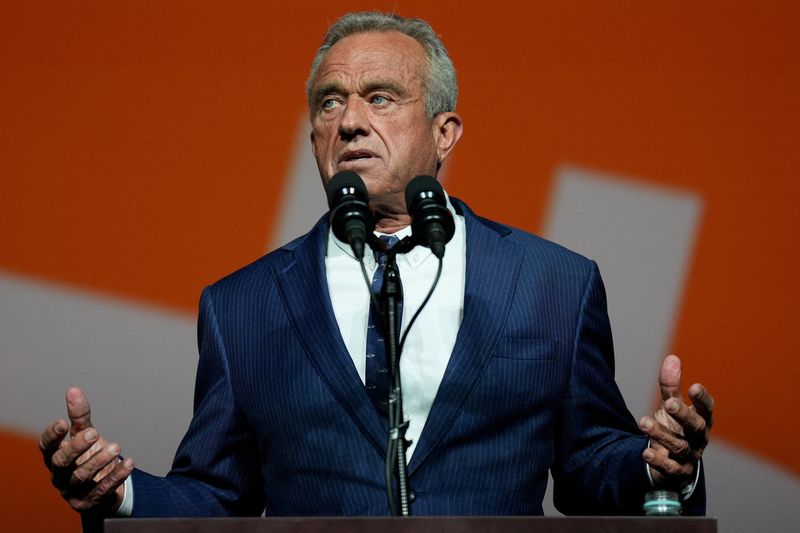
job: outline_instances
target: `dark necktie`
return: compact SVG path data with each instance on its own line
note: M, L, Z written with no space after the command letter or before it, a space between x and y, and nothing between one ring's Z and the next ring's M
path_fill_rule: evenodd
M388 423L388 401L390 385L386 347L383 334L381 317L374 305L370 304L370 309L367 333L365 385L369 396L373 404L384 420ZM372 282L372 291L376 298L380 297L387 261L387 253L380 251L374 251L377 267ZM394 236L381 236L380 239L388 251L400 240ZM399 334L402 309L402 298L398 307L397 325Z

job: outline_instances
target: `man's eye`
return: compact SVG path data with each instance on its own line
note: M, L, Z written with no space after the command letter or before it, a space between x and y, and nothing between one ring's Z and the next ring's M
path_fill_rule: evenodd
M321 106L323 109L328 110L333 108L336 106L337 102L334 98L329 98L322 101Z
M382 105L389 103L389 99L385 96L381 95L376 95L372 97L372 102L373 104Z

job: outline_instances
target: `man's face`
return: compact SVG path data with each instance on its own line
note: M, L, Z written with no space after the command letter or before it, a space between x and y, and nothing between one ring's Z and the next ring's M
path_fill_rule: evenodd
M374 206L402 193L410 180L419 174L435 175L438 163L447 153L442 153L440 139L442 134L441 119L428 120L424 106L425 95L422 78L426 59L423 47L411 37L395 31L351 35L336 43L328 52L319 68L312 87L312 147L324 186L338 171L349 170L357 172L364 180Z

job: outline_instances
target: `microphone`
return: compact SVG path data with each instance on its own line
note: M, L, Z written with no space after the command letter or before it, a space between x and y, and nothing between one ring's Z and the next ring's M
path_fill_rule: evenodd
M344 242L349 243L354 255L359 261L363 260L366 240L368 235L373 234L375 223L372 214L369 209L367 192L363 181L359 175L352 171L342 171L335 175L330 182L327 189L328 204L330 209L330 222L335 236Z
M455 228L453 216L446 206L444 191L436 179L430 176L421 175L414 178L407 186L405 192L406 204L409 213L412 218L412 233L422 245L429 247L437 258L442 259L445 251L445 244L450 241L454 234Z

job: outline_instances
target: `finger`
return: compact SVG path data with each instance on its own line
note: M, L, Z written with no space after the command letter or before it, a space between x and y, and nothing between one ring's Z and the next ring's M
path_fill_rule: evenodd
M93 478L94 483L98 482L111 472L122 459L118 453L116 460L110 462L98 471Z
M639 427L651 440L651 447L661 446L667 450L670 456L681 458L692 457L693 451L688 441L680 434L673 431L647 416L640 420Z
M50 469L52 455L58 450L60 444L66 436L68 429L67 423L63 420L55 420L49 424L40 436L38 445L46 465Z
M57 451L52 455L51 462L53 468L60 469L73 468L75 460L92 447L99 437L95 429L90 428L77 434L68 441L62 441Z
M74 387L67 390L66 397L67 412L71 425L70 432L73 436L78 432L88 428L92 427L90 406L83 391L80 388Z
M708 442L708 429L705 419L697 413L695 409L673 398L665 402L664 408L670 416L679 424L686 439L692 448L702 450Z
M115 499L115 509L121 503L123 492L118 495L113 494L132 473L135 465L132 459L127 458L121 462L107 475L97 483L93 489L89 491L84 500L87 507L92 507L105 498Z
M84 452L74 461L74 465L78 467L84 464L109 444L101 435L92 445L89 449Z
M670 398L680 398L681 361L676 355L669 355L664 360L660 369L659 376L659 384L663 402Z
M687 479L691 479L695 472L696 464L694 461L682 462L670 457L666 449L651 448L645 449L642 455L643 460L662 477L671 480L677 484L681 484ZM657 474L652 477L659 478ZM654 481L659 481L655 478Z
M110 443L103 447L73 471L70 480L70 485L75 486L83 484L87 482L95 480L95 478L102 479L102 475L98 477L104 469L113 470L113 467L119 462L120 446L115 443Z
M713 416L712 416L715 405L714 399L703 385L696 383L689 388L688 393L693 405L698 413L706 421L706 425L709 429L712 425Z
M679 400L672 398L665 402L664 407L668 414L676 421L680 424L686 434L690 433L703 433L706 429L705 419L691 406L687 405Z

